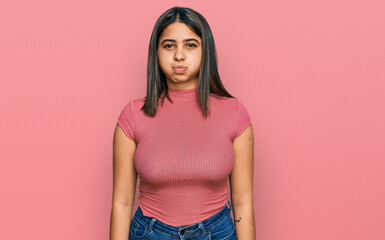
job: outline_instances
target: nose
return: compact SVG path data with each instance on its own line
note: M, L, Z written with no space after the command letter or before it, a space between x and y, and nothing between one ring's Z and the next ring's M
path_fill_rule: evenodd
M179 61L185 58L184 54L183 49L182 47L178 47L175 52L174 59L178 61Z

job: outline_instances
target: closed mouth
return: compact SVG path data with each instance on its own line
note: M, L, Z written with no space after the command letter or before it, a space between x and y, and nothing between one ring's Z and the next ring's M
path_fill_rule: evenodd
M182 72L186 71L186 67L180 66L176 66L172 68L174 69L174 71L178 73L182 73Z

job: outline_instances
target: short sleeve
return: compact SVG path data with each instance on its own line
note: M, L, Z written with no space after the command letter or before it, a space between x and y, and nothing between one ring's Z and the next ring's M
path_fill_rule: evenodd
M127 136L128 137L134 141L134 133L133 114L133 110L132 112L133 106L132 108L133 101L130 101L122 110L119 116L117 121L120 126L124 132Z
M247 110L245 106L238 100L238 107L236 120L235 127L235 135L234 139L240 136L244 131L250 125L251 121L251 119Z

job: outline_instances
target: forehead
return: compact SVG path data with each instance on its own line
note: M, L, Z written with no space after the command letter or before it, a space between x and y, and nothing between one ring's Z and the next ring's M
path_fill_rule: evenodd
M167 38L173 39L178 41L182 41L184 39L193 37L199 40L200 40L200 37L191 30L186 24L178 22L174 22L166 27L163 31L160 37L160 40Z

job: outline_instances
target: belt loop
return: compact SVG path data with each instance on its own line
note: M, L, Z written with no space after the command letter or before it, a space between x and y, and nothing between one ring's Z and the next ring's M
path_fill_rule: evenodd
M227 201L227 202L229 206L228 209L231 210L232 208L232 206L228 198Z
M150 233L154 232L152 231L152 227L154 223L157 219L156 218L152 218L148 228Z
M202 222L198 222L199 227L202 231L203 232L201 236L204 237L206 234L206 230L205 232L204 226Z

